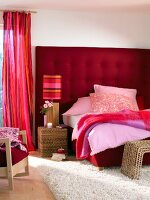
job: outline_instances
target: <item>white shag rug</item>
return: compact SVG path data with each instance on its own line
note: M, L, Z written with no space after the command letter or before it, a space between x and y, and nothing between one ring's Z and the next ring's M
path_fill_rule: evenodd
M107 168L102 171L98 171L96 167L92 165L87 161L65 161L59 162L48 160L42 159L39 163L38 167L45 182L49 187L55 196L57 200L150 200L150 166L146 166L142 167L140 179L138 180L132 180L120 173L120 168Z

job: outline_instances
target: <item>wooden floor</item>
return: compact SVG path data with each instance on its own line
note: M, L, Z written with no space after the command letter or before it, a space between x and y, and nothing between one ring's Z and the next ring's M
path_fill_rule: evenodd
M5 188L8 188L6 187L8 183L5 179L0 179L0 200L41 200L56 200L53 195L50 191L49 189L43 181L36 168L36 166L32 165L31 164L32 156L38 157L38 153L36 152L32 153L32 154L29 159L29 163L30 167L29 166L30 174L31 175L24 177L14 178L14 189L13 191L9 191ZM3 187L3 191L2 189Z

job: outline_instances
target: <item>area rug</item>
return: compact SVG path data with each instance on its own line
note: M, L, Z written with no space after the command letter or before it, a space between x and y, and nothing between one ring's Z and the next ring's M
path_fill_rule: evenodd
M120 173L120 168L107 168L102 171L98 171L97 168L92 165L87 161L65 161L59 162L48 160L44 160L39 161L38 168L43 178L43 179L55 196L57 200L150 200L150 166L144 166L141 171L141 175L139 180L132 180Z

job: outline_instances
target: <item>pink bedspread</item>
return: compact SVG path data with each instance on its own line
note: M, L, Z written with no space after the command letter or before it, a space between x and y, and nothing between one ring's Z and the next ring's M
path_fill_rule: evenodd
M120 112L116 113L102 114L87 114L85 115L78 121L77 126L73 133L73 139L77 139L77 143L76 154L77 159L83 159L87 158L90 154L93 155L100 152L106 150L104 149L113 148L122 145L129 141L131 141L143 139L150 137L150 111L132 111L127 110Z

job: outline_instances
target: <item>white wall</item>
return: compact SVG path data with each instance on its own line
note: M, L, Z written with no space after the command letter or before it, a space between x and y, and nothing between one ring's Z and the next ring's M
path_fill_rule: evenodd
M67 11L54 11L38 10L37 14L32 14L32 44L33 66L33 70L34 82L35 80L35 46L81 46L112 47L145 48L150 48L150 13L146 12L147 13L136 11L132 12L118 11L101 11L97 12ZM0 12L0 25L2 21L2 15Z
M146 12L142 12L136 11L133 12L129 11L128 12L122 11L101 11L97 12L73 11L55 11L39 10L36 14L32 14L32 45L35 46L85 46L108 47L118 47L141 48L150 48L150 13Z
M150 48L150 13L146 13L137 11L132 12L118 11L102 11L97 12L67 11L49 11L39 10L36 14L32 14L32 34L33 68L33 73L35 76L35 61L34 57L35 53L35 49L34 46L85 46L108 47L118 47L141 48Z
M142 11L121 11L99 11L94 12L76 11L58 11L38 10L36 14L32 14L32 46L51 46L49 45L58 46L86 46L109 47L118 47L141 48L150 48L150 13ZM2 16L2 12L0 12L0 25L3 21Z

